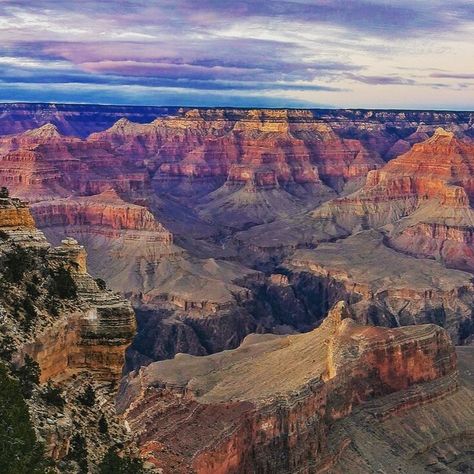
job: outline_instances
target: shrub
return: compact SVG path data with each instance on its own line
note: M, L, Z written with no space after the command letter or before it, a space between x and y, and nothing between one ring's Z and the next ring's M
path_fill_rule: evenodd
M45 302L46 307L51 315L54 316L58 316L59 314L59 310L60 304L59 300L55 297L54 296L50 296Z
M30 418L27 406L21 395L21 388L19 382L9 377L6 367L0 363L0 472L7 474L45 474L47 464L44 457L43 447L37 442Z
M104 280L100 278L96 278L95 281L100 290L106 290L107 286L106 287L106 282Z
M142 462L138 459L125 456L121 457L118 453L116 448L112 447L106 453L99 466L99 474L140 474L145 473Z
M33 298L34 299L39 297L40 296L40 292L37 286L37 283L32 278L32 281L26 283L26 291L29 297Z
M94 406L95 402L95 392L92 386L88 385L85 390L82 394L78 396L77 400L82 404L86 406L90 407Z
M15 371L15 375L18 377L20 384L22 393L25 398L31 398L32 392L34 385L38 385L40 380L40 368L38 363L32 359L29 355L25 355L24 365Z
M11 251L6 256L4 263L4 274L6 279L13 283L19 283L22 279L25 273L33 268L34 260L31 252L21 247L15 245Z
M42 394L42 398L50 405L57 406L55 407L63 408L65 404L65 401L62 395L61 389L59 387L55 387L49 379L45 389L45 390Z
M8 198L9 196L9 191L7 187L1 187L0 190L0 198Z
M22 327L24 331L28 332L33 325L37 317L37 312L35 307L31 299L28 297L23 301L24 317L22 323Z
M15 349L14 341L12 337L8 335L5 335L0 342L0 359L1 359L7 362L10 362Z
M99 432L103 434L107 434L108 432L108 424L106 419L104 415L102 415L98 423L98 428Z
M62 299L73 299L77 297L77 286L69 271L63 266L55 271L51 272L52 281L50 291L51 296L56 295Z
M84 437L80 434L76 433L71 439L69 452L67 458L72 461L76 462L79 468L79 472L85 474L88 472L87 449L86 441Z

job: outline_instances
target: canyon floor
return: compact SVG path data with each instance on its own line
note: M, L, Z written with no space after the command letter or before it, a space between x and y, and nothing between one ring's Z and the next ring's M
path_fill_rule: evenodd
M474 113L462 112L335 110L212 109L3 104L0 125L0 183L15 200L4 197L1 227L8 245L28 246L28 239L73 252L81 270L73 278L105 306L134 307L137 327L132 338L126 313L104 310L104 327L81 315L77 324L66 317L60 325L45 315L52 332L35 329L29 337L15 333L19 356L30 355L40 363L44 383L49 377L68 386L71 374L91 366L97 380L124 377L117 400L120 414L110 416L109 424L132 427L130 453L143 456L151 468L171 472L225 473L230 472L469 472L473 469L472 352L474 337ZM336 337L327 315L344 311L342 334ZM110 335L126 327L122 344L109 358ZM348 365L342 376L330 371L334 343L342 366ZM69 332L60 349L50 342L67 326ZM47 360L58 356L62 373L55 373ZM77 350L70 356L64 347L74 339ZM153 427L143 422L144 417L162 420ZM454 358L454 345L459 359L459 384ZM61 440L67 452L70 428ZM372 352L362 343L373 340ZM193 440L202 435L205 445Z

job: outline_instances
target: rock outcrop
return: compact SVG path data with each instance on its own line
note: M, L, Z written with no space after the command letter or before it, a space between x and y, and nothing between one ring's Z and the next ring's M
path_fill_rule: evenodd
M346 436L332 432L339 421L349 419L356 408L372 400L381 400L411 391L411 397L399 397L392 405L392 411L409 409L447 395L456 390L456 356L448 336L441 328L431 325L393 329L360 326L351 319L344 303L338 303L319 328L307 334L291 336L249 336L240 348L211 356L197 357L178 355L174 360L155 363L130 375L123 381L118 400L120 409L137 435L143 456L165 472L182 473L292 472L296 469L306 472L321 472L335 466L349 448L351 442Z
M108 130L91 135L90 140L111 142L115 150L127 155L133 154L134 159L144 160L156 169L155 180L157 188L169 178L196 178L215 177L217 183L227 180L232 183L252 183L258 187L273 187L277 185L319 183L319 173L325 177L344 180L354 177L365 176L368 170L379 167L383 162L376 152L368 152L358 140L347 140L339 138L329 126L315 121L310 111L249 110L234 114L221 110L194 110L183 111L182 115L160 118L148 125L134 124L125 119L121 120Z
M393 222L413 213L419 206L432 199L440 201L443 205L453 207L469 207L472 183L472 163L474 159L474 145L471 141L459 139L452 133L438 127L432 137L421 143L417 143L406 153L389 163L381 169L369 172L365 186L351 195L330 202L313 212L314 218L329 219L350 230L360 227L364 228L377 227Z
M33 202L64 197L77 193L86 194L99 193L113 187L122 192L129 192L144 188L148 178L146 170L140 170L127 164L128 158L115 154L107 142L90 142L74 137L61 135L54 125L46 124L39 128L21 133L0 138L0 184L8 187L13 194L19 197L28 199Z
M114 189L110 189L97 195L41 202L32 206L32 211L38 226L42 228L65 226L71 227L82 226L89 228L97 227L110 230L110 232L117 231L116 235L110 237L117 237L122 230L139 231L144 231L154 235L154 240L168 244L172 244L172 236L160 223L156 221L153 215L147 208L123 201Z
M30 314L39 320L35 331L22 337L20 359L27 353L39 362L43 381L57 377L63 378L80 369L91 371L110 380L117 380L121 373L126 349L135 334L135 317L130 304L117 295L100 288L87 271L85 250L73 239L64 239L59 247L51 247L40 232L34 226L34 221L27 204L17 199L3 198L0 209L0 228L3 237L0 243L0 252L7 265L25 266L25 271L39 271L48 278L52 278L47 294L43 295L43 290L35 289L36 300ZM21 289L4 287L6 304L16 307L15 299L8 298L8 294L18 292L17 297L31 300L31 295L22 296ZM69 284L68 290L61 290L57 296L54 292L55 278L65 279L58 284ZM57 298L62 296L62 291L66 294L64 312L56 317L51 317L51 311L58 312L62 304ZM26 251L23 262L8 263L17 253ZM35 282L26 287L26 292L31 292ZM14 327L20 321L10 321ZM41 267L34 269L33 262ZM39 315L44 314L44 320Z
M22 391L30 409L30 416L38 439L44 446L46 455L60 472L75 472L77 465L73 460L94 469L112 444L130 442L126 427L117 416L113 406L114 388L121 377L125 359L125 351L134 337L136 328L135 315L129 302L119 295L106 290L102 281L93 279L87 272L86 250L73 239L64 239L59 246L53 247L36 227L27 203L10 197L2 190L4 197L0 201L0 364L9 368L10 376L19 378L22 384L28 383L28 389ZM80 460L74 450L79 438L84 447Z
M415 324L434 323L445 327L455 342L461 343L469 336L473 324L471 307L473 303L474 289L471 275L461 271L446 269L442 264L429 260L417 259L398 252L387 246L383 234L373 230L359 233L334 243L324 243L312 250L297 250L284 264L285 269L290 272L290 281L299 293L304 293L321 315L338 300L343 299L349 303L357 319L362 322L392 327Z

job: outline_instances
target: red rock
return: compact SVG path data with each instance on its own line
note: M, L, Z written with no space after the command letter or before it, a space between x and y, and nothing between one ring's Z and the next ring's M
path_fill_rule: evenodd
M107 229L118 230L133 230L152 231L164 242L171 244L172 236L161 224L157 222L149 210L144 207L128 203L122 200L114 190L109 189L97 195L86 197L69 198L60 200L48 201L34 205L33 210L38 227L71 226L99 226Z
M392 329L359 326L351 320L343 303L334 308L321 327L307 334L291 336L250 336L238 350L204 357L178 356L173 360L155 363L132 374L123 382L119 396L119 407L138 436L143 455L156 466L176 473L195 472L200 474L250 472L291 472L296 469L311 472L319 472L338 461L333 449L338 445L341 453L347 446L344 437L336 437L336 446L330 446L328 442L335 421L348 418L356 407L367 401L403 391L419 383L424 403L443 396L455 389L456 357L448 335L440 328L433 325ZM416 406L416 400L404 400L402 395L397 409ZM429 388L431 382L446 380L448 385Z
M107 141L119 152L153 164L158 170L158 177L171 176L214 176L245 182L257 173L273 174L280 183L306 183L319 182L316 166L324 176L345 179L366 174L367 170L377 168L382 162L376 153L368 153L358 140L342 140L326 125L315 123L310 112L293 111L248 110L238 119L226 118L223 111L209 112L191 109L182 116L158 119L148 125L134 124L124 119L119 121L107 131L91 135L89 141ZM269 186L268 178L263 178L262 186ZM240 176L236 172L244 169L248 171L241 171Z

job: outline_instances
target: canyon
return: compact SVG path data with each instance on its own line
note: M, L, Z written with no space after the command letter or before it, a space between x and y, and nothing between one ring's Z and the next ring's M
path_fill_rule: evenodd
M436 325L421 325L392 329L361 326L352 320L343 302L335 305L319 328L305 334L289 336L250 335L238 349L204 357L196 357L180 354L170 361L156 362L129 375L121 384L119 408L137 433L143 454L150 463L175 473L326 472L375 472L378 468L388 472L435 472L443 467L434 454L451 449L457 453L448 460L453 465L461 465L472 450L472 386L459 388L455 352L447 334ZM390 439L388 426L401 420L406 423L416 410L430 417L438 405L467 402L461 423L446 425L431 423L421 437L413 432L410 448L419 450L423 456L386 456ZM370 443L363 444L366 453L358 450L360 439L351 440L351 429L369 437ZM472 373L466 382L472 385Z
M15 365L30 356L41 365L41 385L51 379L73 398L78 396L78 385L91 384L101 398L111 429L133 455L142 455L151 471L207 473L256 472L468 472L472 464L472 344L474 340L474 288L473 211L474 115L470 112L349 110L215 109L14 104L0 106L0 187L5 187L0 198L0 252L19 247L37 254L46 275L65 270L75 283L77 297L54 302L62 308L58 317L48 307L38 308L37 325L28 334L14 318L25 316L9 302L2 311L9 315L7 332L16 340ZM65 422L63 429L41 434L57 461L62 463L74 430ZM67 410L70 417L81 410L73 404ZM110 443L101 438L100 456ZM110 388L122 378L118 395ZM11 292L22 298L26 286ZM48 411L35 397L41 414ZM91 444L96 433L85 434Z

